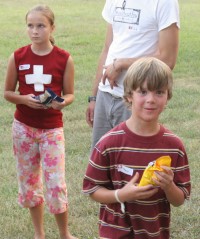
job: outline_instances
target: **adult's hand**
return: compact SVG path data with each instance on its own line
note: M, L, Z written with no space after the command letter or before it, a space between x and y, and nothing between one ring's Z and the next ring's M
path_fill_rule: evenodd
M121 72L115 69L113 65L114 64L109 64L111 65L104 66L104 71L105 69L102 79L102 83L105 84L106 79L109 81L111 89L113 89L114 86L117 87L117 79L119 76L119 75Z
M90 127L93 127L94 116L95 102L96 101L91 101L88 106L87 110L86 111L86 121Z

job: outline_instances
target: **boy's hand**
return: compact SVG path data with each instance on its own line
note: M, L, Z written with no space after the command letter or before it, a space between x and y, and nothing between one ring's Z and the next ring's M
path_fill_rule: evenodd
M137 182L139 178L139 173L137 172L134 176L124 187L119 190L118 195L120 199L122 202L129 201L144 199L146 199L152 196L156 193L157 193L158 189L159 188L156 188L152 185L143 186L141 187L137 186Z
M173 183L174 174L170 167L165 166L161 166L164 170L163 172L157 171L155 173L158 180L154 179L153 180L157 185L158 186L162 189L164 190L164 191L169 189Z

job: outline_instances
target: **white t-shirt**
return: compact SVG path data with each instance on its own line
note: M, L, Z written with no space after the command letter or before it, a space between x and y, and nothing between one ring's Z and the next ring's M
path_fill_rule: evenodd
M159 31L169 26L175 22L179 28L180 27L179 12L178 0L125 0L106 0L106 2L102 14L103 18L109 23L112 24L113 30L113 41L109 49L105 65L111 64L115 58L130 58L146 56L155 54L158 49L158 39ZM118 86L111 89L108 80L104 85L100 82L99 86L99 90L113 94L122 97L124 92L123 85L123 79L126 72L124 70L117 81Z

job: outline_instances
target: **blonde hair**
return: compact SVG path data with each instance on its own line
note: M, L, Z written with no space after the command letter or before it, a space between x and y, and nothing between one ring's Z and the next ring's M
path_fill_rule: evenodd
M145 58L141 58L133 63L129 68L125 76L124 83L124 95L123 97L127 105L129 106L132 104L127 100L132 96L132 92L138 88L142 88L144 82L147 82L147 86L148 90L152 91L156 90L167 89L168 93L168 100L172 98L172 94L173 78L171 69L163 62L160 60L156 58L152 57L143 57Z
M46 5L38 5L36 6L35 6L27 12L26 17L25 15L25 19L27 22L27 18L30 13L35 12L39 12L48 19L49 22L51 26L54 26L54 23L55 19L53 11ZM52 45L56 44L55 43L55 41L53 37L53 36L50 36L50 39L49 39Z

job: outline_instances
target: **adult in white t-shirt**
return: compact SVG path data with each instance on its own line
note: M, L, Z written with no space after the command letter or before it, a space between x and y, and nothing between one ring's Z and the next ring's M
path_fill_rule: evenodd
M86 119L89 125L93 127L93 131L92 148L100 138L103 135L116 125L125 120L129 117L131 113L124 104L123 99L123 79L126 72L130 65L139 58L147 56L153 56L165 62L173 70L177 58L179 42L179 30L180 26L179 15L179 8L177 0L140 0L136 1L128 0L106 0L104 8L102 12L103 17L108 23L105 43L100 56L96 77L92 91L92 95L89 99L89 105L86 114Z

